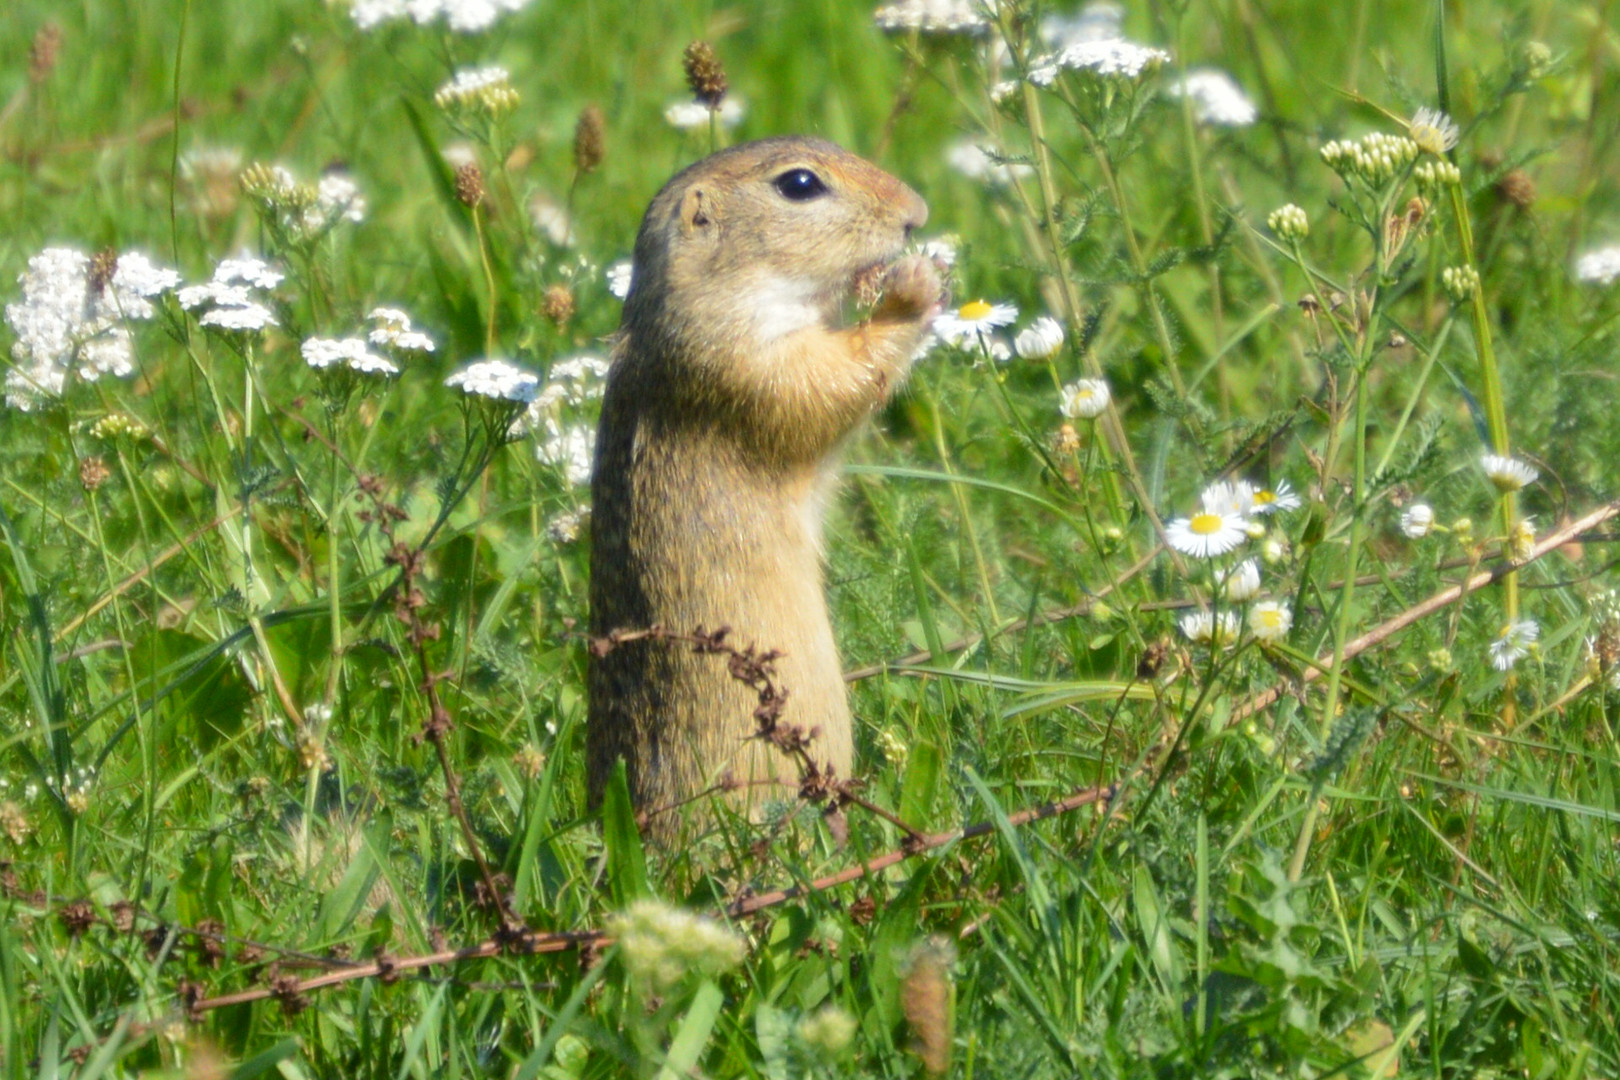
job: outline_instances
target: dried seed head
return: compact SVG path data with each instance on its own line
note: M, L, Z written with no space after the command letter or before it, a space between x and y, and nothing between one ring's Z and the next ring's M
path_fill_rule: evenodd
M949 1070L952 1033L950 970L955 960L954 949L945 938L931 937L914 945L906 958L906 972L901 989L901 1007L913 1037L911 1048L920 1060L926 1072L932 1075L943 1075Z
M576 301L573 291L565 284L558 283L550 286L545 290L540 311L546 319L560 327L572 318L576 310Z
M1536 200L1538 195L1536 184L1528 174L1521 169L1513 169L1500 178L1496 184L1497 193L1507 202L1522 210L1529 210Z
M729 84L723 67L710 44L702 40L689 43L683 54L683 67L688 84L696 100L713 110L719 107L728 89Z
M467 163L455 171L455 191L457 199L467 207L474 208L483 202L486 190L481 169L476 163Z
M605 119L602 111L596 104L589 104L581 112L577 121L574 136L574 159L576 171L581 174L587 174L596 170L601 164L605 155L604 135Z
M62 40L62 31L55 22L47 22L38 31L33 40L30 51L29 75L31 82L37 85L47 80L57 64Z
M99 250L92 256L87 273L87 285L91 297L99 297L110 283L117 269L118 253L115 248L104 248Z
M79 467L79 477L82 485L88 492L95 492L110 476L110 471L100 456L88 456L80 460Z

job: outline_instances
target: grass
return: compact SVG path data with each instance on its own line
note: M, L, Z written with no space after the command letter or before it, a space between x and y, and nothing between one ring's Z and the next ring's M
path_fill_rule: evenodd
M1575 257L1616 237L1616 38L1607 4L1451 5L1364 2L1327 9L1254 0L1131 9L1124 33L1176 57L1138 81L1073 74L992 103L986 89L1039 51L1028 20L1001 18L1010 59L992 76L973 38L878 33L866 5L536 4L473 36L397 23L360 33L342 6L18 2L0 33L0 293L49 245L145 252L195 284L244 250L273 260L287 277L263 295L279 324L262 334L217 334L168 294L132 332L136 368L0 414L0 1069L8 1076L886 1076L1611 1075L1620 1070L1620 777L1615 711L1620 619L1611 557L1620 439L1612 410L1619 292L1574 278ZM709 150L710 130L675 131L662 110L683 96L681 49L711 40L747 113L725 140L814 131L875 159L928 198L930 235L957 238L954 290L1063 321L1066 345L1046 363L939 346L860 440L827 530L829 598L852 686L863 800L829 816L788 801L761 824L728 817L684 849L643 848L623 800L587 816L582 782L587 544L568 532L589 491L537 452L554 431L503 441L512 411L442 386L468 360L500 354L547 379L579 352L603 352L620 313L602 271L628 254L641 210L667 176ZM1221 477L1290 484L1304 500L1233 555L1207 561L1163 551L1160 531ZM1319 152L1440 105L1461 123L1457 183L1336 175ZM1178 620L1214 595L1212 569L1262 551L1262 589L1293 613L1283 638L1212 649L1183 637ZM375 305L402 306L438 343L391 380L311 370L299 342L363 333ZM281 163L307 183L340 166L366 199L364 219L309 231L297 222L308 194L238 179L252 162ZM1229 70L1260 108L1252 127L1208 127L1170 93L1182 61ZM433 97L459 66L508 67L516 108L451 116ZM968 178L946 162L963 136L1024 173L1011 185ZM1059 415L1062 385L1106 376L1115 408L1095 421ZM1479 466L1492 448L1535 463L1538 480L1500 497ZM605 117L601 168L576 175L574 125L588 103ZM1537 623L1536 646L1504 672L1488 656L1505 623ZM478 162L488 196L475 211L456 201L452 163ZM591 423L589 395L556 406L556 432ZM1421 500L1440 527L1413 540L1398 521ZM1267 224L1285 202L1304 209L1307 236ZM1448 268L1475 267L1474 294L1448 289ZM571 216L551 238L536 199ZM208 147L238 155L210 173Z

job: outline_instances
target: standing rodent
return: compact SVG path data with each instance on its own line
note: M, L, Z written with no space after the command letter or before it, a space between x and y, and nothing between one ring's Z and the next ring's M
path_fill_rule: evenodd
M844 683L822 589L820 530L842 443L901 384L943 298L939 275L927 258L901 255L910 232L926 222L927 204L900 180L825 140L779 136L711 154L673 177L652 201L636 239L633 273L601 413L592 486L591 625L593 635L658 626L681 632L730 626L734 643L781 651L777 682L788 692L784 720L816 733L810 755L842 777L851 775L853 740ZM597 806L617 758L625 759L632 800L643 810L673 806L729 773L734 780L797 779L790 759L751 736L757 695L728 676L726 660L669 640L641 639L591 658L587 736L589 801ZM883 291L869 319L845 329L837 321L855 286L876 279ZM676 814L654 823L654 833L669 837Z

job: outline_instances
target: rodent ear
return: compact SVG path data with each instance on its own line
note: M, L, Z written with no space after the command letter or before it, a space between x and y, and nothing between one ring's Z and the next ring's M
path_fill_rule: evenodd
M679 214L682 231L689 234L712 223L713 217L713 199L700 187L694 186L687 189L683 196Z

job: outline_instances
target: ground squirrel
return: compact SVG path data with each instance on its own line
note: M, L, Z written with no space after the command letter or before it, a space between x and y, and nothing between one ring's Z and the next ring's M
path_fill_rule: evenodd
M927 204L900 180L823 139L781 136L728 148L698 162L673 177L652 201L636 238L632 276L601 415L592 485L591 625L594 635L659 626L675 631L730 626L735 643L782 651L778 680L788 693L786 720L817 732L811 755L848 777L854 745L844 683L823 595L820 528L840 446L903 380L943 299L940 277L930 260L901 255L909 234L926 221ZM587 738L589 795L595 806L618 757L626 761L632 799L642 810L667 806L694 794L727 772L740 781L795 775L787 757L753 739L755 694L728 676L725 660L668 640L639 640L591 660ZM876 281L882 294L867 320L841 328L840 314L856 287Z

